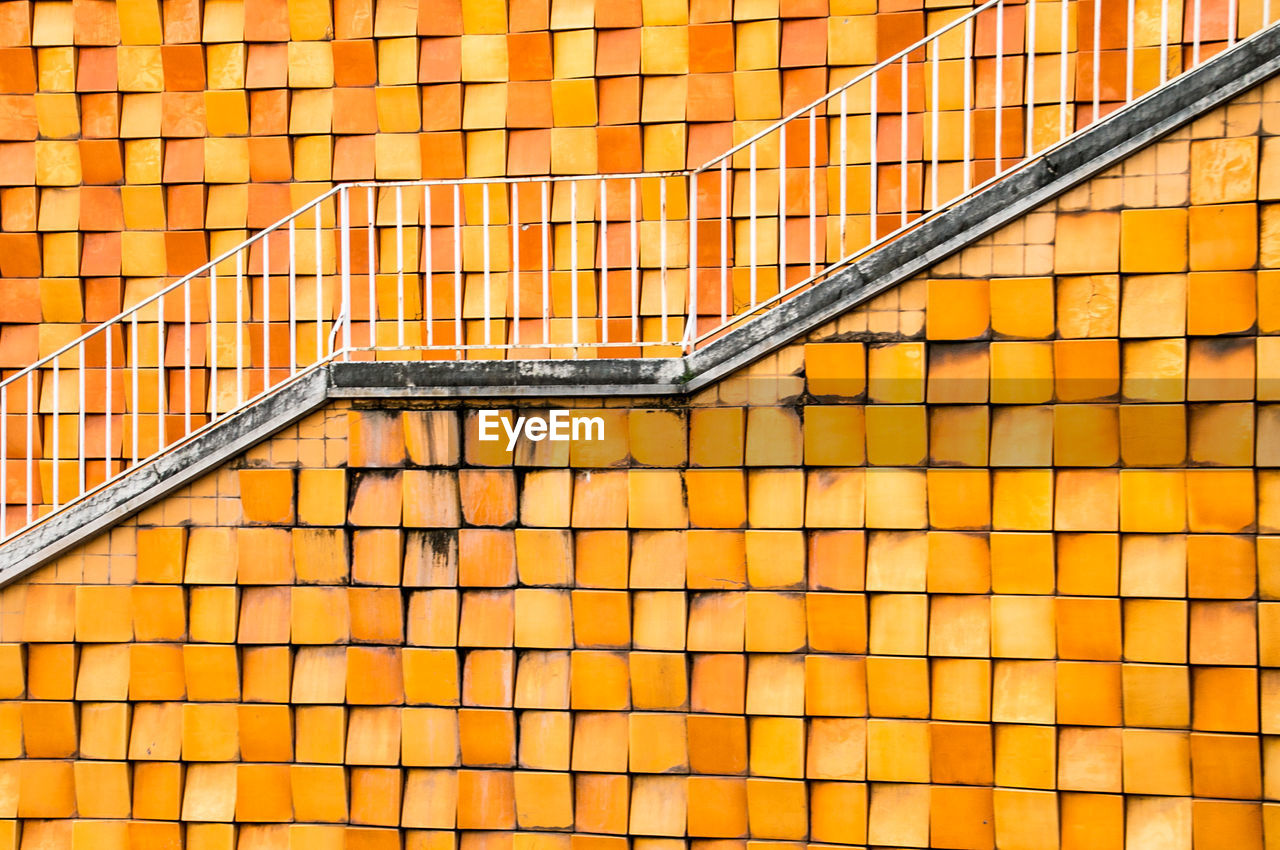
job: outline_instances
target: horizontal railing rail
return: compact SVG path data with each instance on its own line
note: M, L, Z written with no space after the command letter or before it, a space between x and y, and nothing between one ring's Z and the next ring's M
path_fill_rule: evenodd
M287 216L177 280L145 292L126 290L126 309L0 381L0 541L20 533L330 360L676 356L696 349L993 183L1273 21L1269 0L1243 18L1236 0L1159 0L1157 13L1130 0L987 0L971 10L938 11L942 25L778 120L738 120L720 155L686 171L344 183L328 189Z

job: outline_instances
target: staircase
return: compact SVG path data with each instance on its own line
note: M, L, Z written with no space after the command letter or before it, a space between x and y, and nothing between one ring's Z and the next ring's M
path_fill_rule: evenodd
M331 362L625 358L670 358L691 354L1035 163L1097 124L1124 113L1184 73L1221 55L1273 23L1269 0L1242 17L1236 0L1049 0L1027 4L990 0L779 121L767 124L702 166L681 172L341 184L270 227L0 383L0 540L13 539L251 409L261 398L288 391Z

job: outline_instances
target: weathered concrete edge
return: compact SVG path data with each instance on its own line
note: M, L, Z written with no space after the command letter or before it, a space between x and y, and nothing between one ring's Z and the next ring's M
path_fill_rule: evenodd
M0 587L38 567L187 484L328 402L328 370L320 367L304 375L286 387L225 420L56 517L38 526L0 547Z
M1273 28L1177 79L1000 182L882 248L838 274L687 357L658 359L594 359L551 361L450 361L435 363L377 362L336 363L317 369L66 512L2 547L0 586L19 577L195 479L335 398L462 398L678 395L705 387L929 267L1205 113L1280 72L1280 28Z
M334 362L331 367L331 396L339 398L430 397L486 397L662 395L684 392L685 366L683 358L608 358L604 359L526 360L471 360L430 363L395 361L365 362Z

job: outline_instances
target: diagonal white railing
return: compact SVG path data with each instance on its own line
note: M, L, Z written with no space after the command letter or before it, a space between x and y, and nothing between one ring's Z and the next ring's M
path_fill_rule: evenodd
M348 360L677 355L700 346L1006 175L1079 131L1272 22L1268 0L1243 19L1233 0L1074 0L988 0L778 121L734 124L745 138L698 169L661 173L340 184L190 274L133 302L125 311L0 382L0 540L11 538L335 357Z

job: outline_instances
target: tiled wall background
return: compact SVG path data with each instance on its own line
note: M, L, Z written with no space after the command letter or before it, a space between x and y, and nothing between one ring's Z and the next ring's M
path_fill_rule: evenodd
M481 850L778 850L805 846L1189 850L1280 846L1280 604L1276 355L1275 117L1280 87L1271 82L797 343L673 408L643 399L570 402L607 420L604 443L481 444L473 404L432 409L335 404L0 595L0 837L21 848L415 848Z

